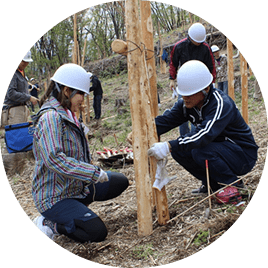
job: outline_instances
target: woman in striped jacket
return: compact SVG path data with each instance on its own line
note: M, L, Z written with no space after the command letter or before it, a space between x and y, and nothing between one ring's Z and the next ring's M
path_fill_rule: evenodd
M35 157L36 163L32 185L32 193L35 204L41 215L34 220L35 224L53 240L55 234L63 234L76 241L83 242L96 242L103 241L107 235L107 230L105 224L93 211L88 208L88 205L94 201L102 201L114 198L121 194L128 186L128 180L123 174L112 172L106 172L91 163L91 158L83 127L78 121L75 115L83 101L84 95L89 93L90 81L91 74L86 72L82 67L74 64L65 64L59 68L51 79L51 83L41 102L42 107L34 119L35 129L33 147L33 152Z

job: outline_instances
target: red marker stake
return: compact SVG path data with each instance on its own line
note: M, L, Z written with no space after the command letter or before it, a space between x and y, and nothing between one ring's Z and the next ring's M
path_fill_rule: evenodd
M205 160L206 170L207 184L208 191L208 195L210 195L210 190L209 175L208 164L208 160ZM209 198L209 207L211 210L211 198Z

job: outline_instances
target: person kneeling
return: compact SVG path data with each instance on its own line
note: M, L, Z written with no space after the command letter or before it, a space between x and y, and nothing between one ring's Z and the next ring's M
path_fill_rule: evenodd
M32 195L36 206L41 215L34 219L34 223L48 236L53 240L55 234L63 234L72 239L79 242L99 242L104 240L107 235L107 229L103 221L92 210L88 208L88 205L95 201L104 201L117 197L128 187L129 183L127 178L123 174L114 172L106 172L99 167L92 164L90 153L82 124L77 119L75 113L78 112L84 98L84 94L89 94L90 78L91 74L86 72L82 67L71 63L60 66L52 78L49 88L41 100L41 109L33 119L35 127L33 142L33 151L36 164L32 184Z
M238 176L247 174L254 166L256 162L258 146L256 144L250 128L244 120L234 102L229 96L220 90L213 88L212 83L213 78L207 67L202 62L195 60L186 62L179 70L177 77L178 90L182 97L175 103L173 107L155 118L157 132L159 136L184 123L190 121L195 127L191 132L166 142L160 142L156 143L149 149L148 154L155 157L159 160L167 157L170 152L175 160L202 183L200 188L192 191L193 194L208 193L207 185L205 160L209 160L210 184L213 192L219 190L222 186L221 184L230 184L238 180ZM243 181L234 185L243 188Z

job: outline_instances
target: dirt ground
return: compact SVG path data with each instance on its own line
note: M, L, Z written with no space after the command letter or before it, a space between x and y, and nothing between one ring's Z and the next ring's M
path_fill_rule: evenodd
M267 118L263 100L257 101L252 100L253 81L249 80L249 97L252 101L249 108L250 120L249 124L259 147L258 160L252 171L242 178L248 190L244 191L244 205L237 207L233 205L219 205L212 199L212 210L208 220L205 216L205 211L208 206L208 201L202 202L194 208L165 226L160 226L157 221L156 211L153 212L153 233L146 237L138 237L137 222L137 212L134 165L126 165L115 169L126 175L130 182L129 188L118 198L104 202L94 203L90 206L102 219L106 224L109 234L105 241L100 243L77 243L62 235L56 237L55 243L76 255L95 262L116 267L147 267L168 264L185 258L205 248L224 234L236 221L246 208L255 192L262 174L265 162L267 146ZM169 175L177 175L177 179L173 180L166 188L171 219L179 215L186 210L203 199L206 195L195 197L191 196L191 190L199 187L200 183L173 160L170 156L167 166ZM20 172L8 171L7 176L15 196L26 213L32 219L39 215L33 203L31 192L31 179L34 167L34 160L30 152L21 164ZM165 91L159 89L162 104L160 112L173 105L174 101ZM116 131L108 130L103 126L103 121L97 127L95 121L88 124L91 129L97 129L105 135L112 135ZM160 140L164 141L175 137L178 129L164 135ZM116 93L121 98L126 96L125 85L121 88L117 88ZM158 81L167 81L169 74L158 75ZM98 156L95 151L93 156L97 163ZM94 143L94 135L89 142ZM103 105L103 112L108 108ZM126 141L123 146L130 146ZM103 170L108 170L108 167L103 166ZM19 160L18 164L23 160Z

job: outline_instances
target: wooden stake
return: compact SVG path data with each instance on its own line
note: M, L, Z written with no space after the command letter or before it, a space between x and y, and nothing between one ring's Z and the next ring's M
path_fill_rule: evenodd
M210 188L209 175L208 164L208 160L205 160L206 170L207 184L208 191L208 195L210 195ZM209 207L211 210L211 198L209 198Z
M230 97L234 100L235 100L234 89L234 75L233 58L233 45L231 41L227 38L227 46L228 68L228 93Z
M149 173L148 154L147 156L148 143L153 144L157 139L157 134L150 142L148 138L154 136L148 134L154 130L155 130L155 124L150 102L150 98L149 81L146 66L144 45L142 45L140 32L141 26L139 18L139 13L138 0L128 0L125 2L126 8L125 12L126 16L126 31L128 43L128 54L127 58L128 66L129 95L132 121L133 145L135 175L137 199L138 234L147 236L151 234L153 230L152 221L152 186Z
M74 20L73 32L74 36L74 40L73 55L73 63L78 64L78 59L77 55L78 57L77 50L78 52L77 41L77 14L74 14L73 20Z
M77 14L75 13L73 18L74 22L73 31L74 37L74 41L73 54L72 59L73 63L80 65L83 67L84 61L85 52L86 46L86 38L85 40L83 54L83 58L81 63L80 59L79 48L77 37ZM83 102L79 111L80 112L76 112L76 117L79 118L81 113L82 113L82 119L85 124L86 122L86 115L85 110L86 106L85 104L85 100L83 100ZM88 109L89 111L89 107L88 105ZM89 105L89 102L88 103Z
M242 115L246 123L248 124L248 84L247 67L247 63L240 51L240 62L241 80L241 85L242 103Z
M90 108L89 95L87 95L86 99L87 107L87 111L86 122L89 123L90 121Z
M87 39L85 37L84 43L83 52L81 65L83 68L85 59L86 47Z
M141 1L141 25L143 42L147 50L146 54L147 62L146 60L150 87L150 95L151 105L154 119L158 114L158 105L157 82L156 73L154 52L153 31L153 25L151 15L151 10L150 1ZM161 191L153 189L153 201L155 201L154 205L156 205L158 221L159 225L164 225L170 219L169 215L168 204L166 196L166 191L164 186ZM150 159L150 172L152 183L153 184L155 179L156 167L156 163L155 159ZM153 134L153 137L149 137L149 140L153 139L157 135L155 130Z
M74 45L72 50L73 54L72 57L72 61L73 63L78 64L78 58L77 49L78 51L77 42L77 14L75 13L73 17L73 29L74 41ZM79 110L80 111L76 112L76 117L79 118L80 116L81 111Z

